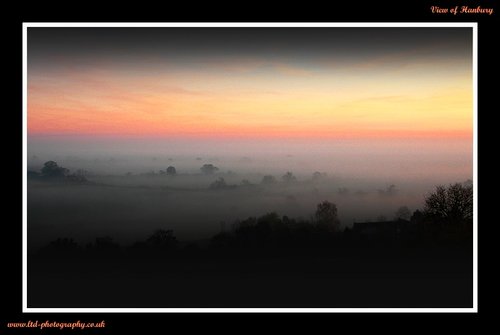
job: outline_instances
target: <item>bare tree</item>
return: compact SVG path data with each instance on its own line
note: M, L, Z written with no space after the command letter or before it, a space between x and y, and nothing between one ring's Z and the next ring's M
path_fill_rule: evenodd
M157 230L148 238L146 242L151 246L158 248L170 249L176 247L178 242L177 238L174 235L172 230L166 230L160 229L158 230Z
M41 172L44 177L51 178L62 178L66 176L69 172L69 170L65 168L58 166L58 164L54 161L47 161L48 162L45 162L43 168L42 166Z
M473 214L473 188L471 183L456 183L448 186L437 186L435 191L427 196L425 200L424 213L430 217L441 221L445 223L456 224L460 224L472 220Z
M176 175L177 171L176 173L176 168L173 166L169 166L166 170L166 174L169 175Z
M281 178L285 183L289 183L297 181L297 178L292 174L294 173L287 171Z
M212 182L209 186L209 188L215 190L228 188L228 186L224 179L224 178L221 177L216 180L217 181Z
M262 180L261 183L262 184L275 184L276 182L276 178L274 176L270 175L265 175Z
M218 168L212 164L205 164L199 169L203 172L201 173L207 174L209 175L214 173L220 169Z
M337 231L340 224L338 217L338 212L337 207L335 204L328 201L324 201L317 205L315 214L315 218L318 226L322 228L325 228L330 231Z

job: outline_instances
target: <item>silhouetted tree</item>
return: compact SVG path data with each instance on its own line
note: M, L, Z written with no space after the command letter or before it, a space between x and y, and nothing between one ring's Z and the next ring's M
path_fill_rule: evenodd
M337 206L335 204L328 201L324 201L317 205L315 215L315 219L318 226L325 229L329 231L337 231L340 223L338 216Z
M69 170L65 168L58 166L58 164L54 161L48 161L44 163L44 165L41 170L43 177L50 178L64 178L69 172Z
M427 217L446 224L458 225L472 222L473 214L473 189L472 184L466 184L456 183L450 185L447 187L441 185L436 187L436 190L425 198L424 212Z
M97 237L95 241L95 248L99 250L115 250L119 248L119 245L113 241L113 239L109 236L105 236L103 237Z
M120 250L120 245L114 242L112 238L108 236L101 237L97 237L94 244L87 244L87 252L93 253L95 255L100 257L103 256L109 256L116 255Z
M86 177L82 175L74 174L69 174L71 175L67 175L65 178L66 181L77 183L85 183L88 181Z
M410 220L412 214L410 210L407 206L402 206L398 208L399 209L395 212L394 219L397 220L401 219L406 220Z
M253 185L248 179L244 179L241 181L241 185L244 186L251 186Z
M214 173L220 169L218 168L212 164L205 164L199 169L203 172L202 173L209 175Z
M220 232L212 237L210 241L210 246L216 248L225 248L229 247L234 246L235 242L234 237L232 234L225 232Z
M261 183L262 184L268 185L271 184L275 184L276 182L276 178L274 176L270 175L265 175L262 180Z
M177 171L176 173L176 168L172 166L170 166L166 169L166 173L169 175L176 175Z
M420 224L424 220L425 216L423 212L419 210L415 210L412 215L410 219L411 222L415 224Z
M67 175L66 176L66 181L68 181L78 183L85 183L88 181L86 176L88 173L87 171L82 169L78 169L75 173Z
M71 238L58 238L55 240L50 242L47 246L43 247L40 251L41 253L51 257L58 257L56 258L62 257L62 258L66 257L70 257L76 255L80 250L79 245Z
M210 184L209 188L212 189L223 189L228 187L228 186L225 181L224 178L220 177L212 183Z
M153 247L157 248L168 249L172 249L176 247L178 242L177 238L173 235L173 230L166 230L160 229L156 231L146 240L147 244Z
M286 183L289 183L297 181L297 179L292 173L288 171L281 177L282 181Z
M50 246L55 248L59 250L65 250L65 251L78 249L78 244L71 238L59 238L54 241L50 242Z

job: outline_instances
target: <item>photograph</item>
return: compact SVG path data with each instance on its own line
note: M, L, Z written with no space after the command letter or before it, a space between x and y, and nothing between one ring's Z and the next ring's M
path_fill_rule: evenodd
M23 198L23 308L24 312L79 311L150 312L259 311L360 311L457 309L477 311L477 23L197 23L28 23L24 25Z

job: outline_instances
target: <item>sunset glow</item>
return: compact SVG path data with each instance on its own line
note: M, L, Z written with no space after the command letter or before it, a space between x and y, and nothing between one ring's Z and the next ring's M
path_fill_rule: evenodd
M124 58L118 51L115 58L109 55L71 56L55 52L37 62L36 56L28 71L28 132L30 136L45 135L78 135L163 137L266 138L472 138L472 68L470 56L448 54L446 42L439 45L432 41L401 50L374 53L368 45L365 57L348 57L333 50L297 56L293 54L286 58L263 52L244 56L238 55L219 56L211 53L188 55L187 60L157 52Z

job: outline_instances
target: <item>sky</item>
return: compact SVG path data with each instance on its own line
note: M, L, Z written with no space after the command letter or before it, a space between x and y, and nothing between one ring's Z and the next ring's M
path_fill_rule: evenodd
M472 139L472 28L48 28L30 27L28 31L28 135L32 138L49 137L62 140L69 137L128 139L140 138L248 140L339 139L390 139L395 140L432 139L445 140Z

